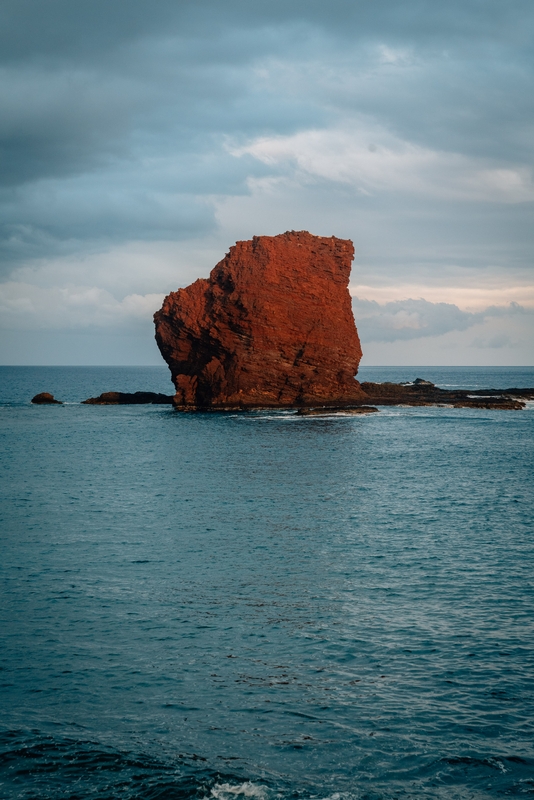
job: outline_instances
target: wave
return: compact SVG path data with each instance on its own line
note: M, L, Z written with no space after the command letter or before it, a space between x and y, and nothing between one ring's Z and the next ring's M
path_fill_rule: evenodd
M0 797L28 800L38 797L43 800L74 800L78 798L97 797L101 800L131 800L161 800L169 798L173 800L235 800L240 797L249 800L267 800L268 789L245 780L240 775L212 770L202 764L206 760L194 754L167 760L121 750L92 741L53 736L37 732L9 731L0 735Z
M482 757L478 755L461 755L426 759L400 758L398 768L373 780L365 770L348 791L324 791L325 787L304 787L304 778L298 787L282 780L270 780L211 768L204 757L194 754L163 758L119 749L93 741L20 730L0 733L0 797L21 800L79 800L86 798L133 800L384 800L401 796L421 799L484 798L506 794L534 794L534 759L518 756Z

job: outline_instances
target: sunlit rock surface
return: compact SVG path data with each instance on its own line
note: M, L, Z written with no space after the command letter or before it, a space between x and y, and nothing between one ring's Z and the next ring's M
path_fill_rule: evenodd
M366 399L355 377L362 353L352 311L348 285L354 251L352 241L291 231L274 237L262 236L238 242L212 271L208 279L202 279L167 296L160 311L155 314L156 340L163 356L170 368L176 391L174 401L177 408L238 408L336 405L362 402Z

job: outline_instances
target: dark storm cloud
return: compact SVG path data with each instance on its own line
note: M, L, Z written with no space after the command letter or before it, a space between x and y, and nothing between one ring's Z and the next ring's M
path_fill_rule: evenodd
M181 149L192 131L255 133L259 130L284 132L320 119L319 103L329 106L329 111L353 109L390 119L397 132L451 142L451 133L464 147L494 146L499 127L512 128L523 118L532 119L531 66L534 16L528 2L403 2L311 2L189 1L123 2L21 0L3 3L0 20L0 62L3 66L2 136L8 183L89 167L112 155L128 152L135 131L176 136L176 146ZM268 57L316 62L321 80L315 85L312 66L299 99L252 88L247 68ZM377 69L367 48L380 42L407 48L406 64L386 75L371 75ZM343 70L350 76L357 72L359 80L343 80Z
M243 70L265 54L282 54L295 37L273 30L250 32L246 16L236 28L230 21L236 9L225 3L226 13L221 17L220 4L177 2L24 2L3 4L0 20L0 56L2 104L1 136L3 185L11 185L42 177L55 176L104 165L110 157L129 156L140 138L148 152L172 146L179 152L208 150L207 142L195 140L200 133L245 130L249 133L268 128L284 131L309 120L292 100L270 97L267 91L260 106L249 85L249 75Z
M5 58L13 59L40 54L55 56L61 53L79 58L139 38L178 30L188 35L220 32L221 27L240 27L244 29L283 25L294 22L317 25L350 39L372 36L417 41L422 38L429 41L452 38L471 43L478 38L513 38L515 43L529 43L530 0L510 0L505 5L499 0L452 0L445 4L437 4L432 0L406 0L402 3L390 0L332 0L327 5L321 0L272 0L268 3L251 0L180 0L124 0L75 0L4 0L0 13L1 31L0 44Z
M208 199L216 195L238 195L248 192L247 179L277 171L256 159L231 157L226 144L264 135L286 135L309 128L325 127L350 114L362 115L402 138L424 147L515 162L532 160L532 69L533 15L531 2L484 0L438 3L428 0L356 2L352 0L313 1L205 0L46 0L9 0L0 7L0 126L2 242L5 265L93 242L186 237L213 230L216 218Z

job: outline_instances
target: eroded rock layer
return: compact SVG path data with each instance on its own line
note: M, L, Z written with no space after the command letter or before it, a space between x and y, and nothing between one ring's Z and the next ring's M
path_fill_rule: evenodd
M311 406L319 403L336 405L362 401L364 396L355 378L362 353L352 311L348 285L354 250L350 240L314 236L306 232L291 231L274 237L261 236L238 242L212 271L208 279L202 279L167 296L160 311L155 314L156 339L162 355L170 367L176 391L174 402L178 408L233 408Z

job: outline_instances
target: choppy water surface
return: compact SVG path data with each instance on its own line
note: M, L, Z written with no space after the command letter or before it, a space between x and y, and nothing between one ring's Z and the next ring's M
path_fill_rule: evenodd
M2 622L0 632L1 728L0 796L12 798L210 798L216 800L295 798L470 798L534 794L534 720L532 460L534 413L441 408L389 409L364 417L296 417L293 413L179 414L165 406L87 407L74 402L107 389L170 391L166 370L62 370L37 372L4 369L0 416L3 453L0 465ZM405 374L361 374L371 380L437 379L439 385L487 386L534 385L534 370L458 376L459 372L408 367ZM72 403L55 407L31 407L29 397L45 389Z

